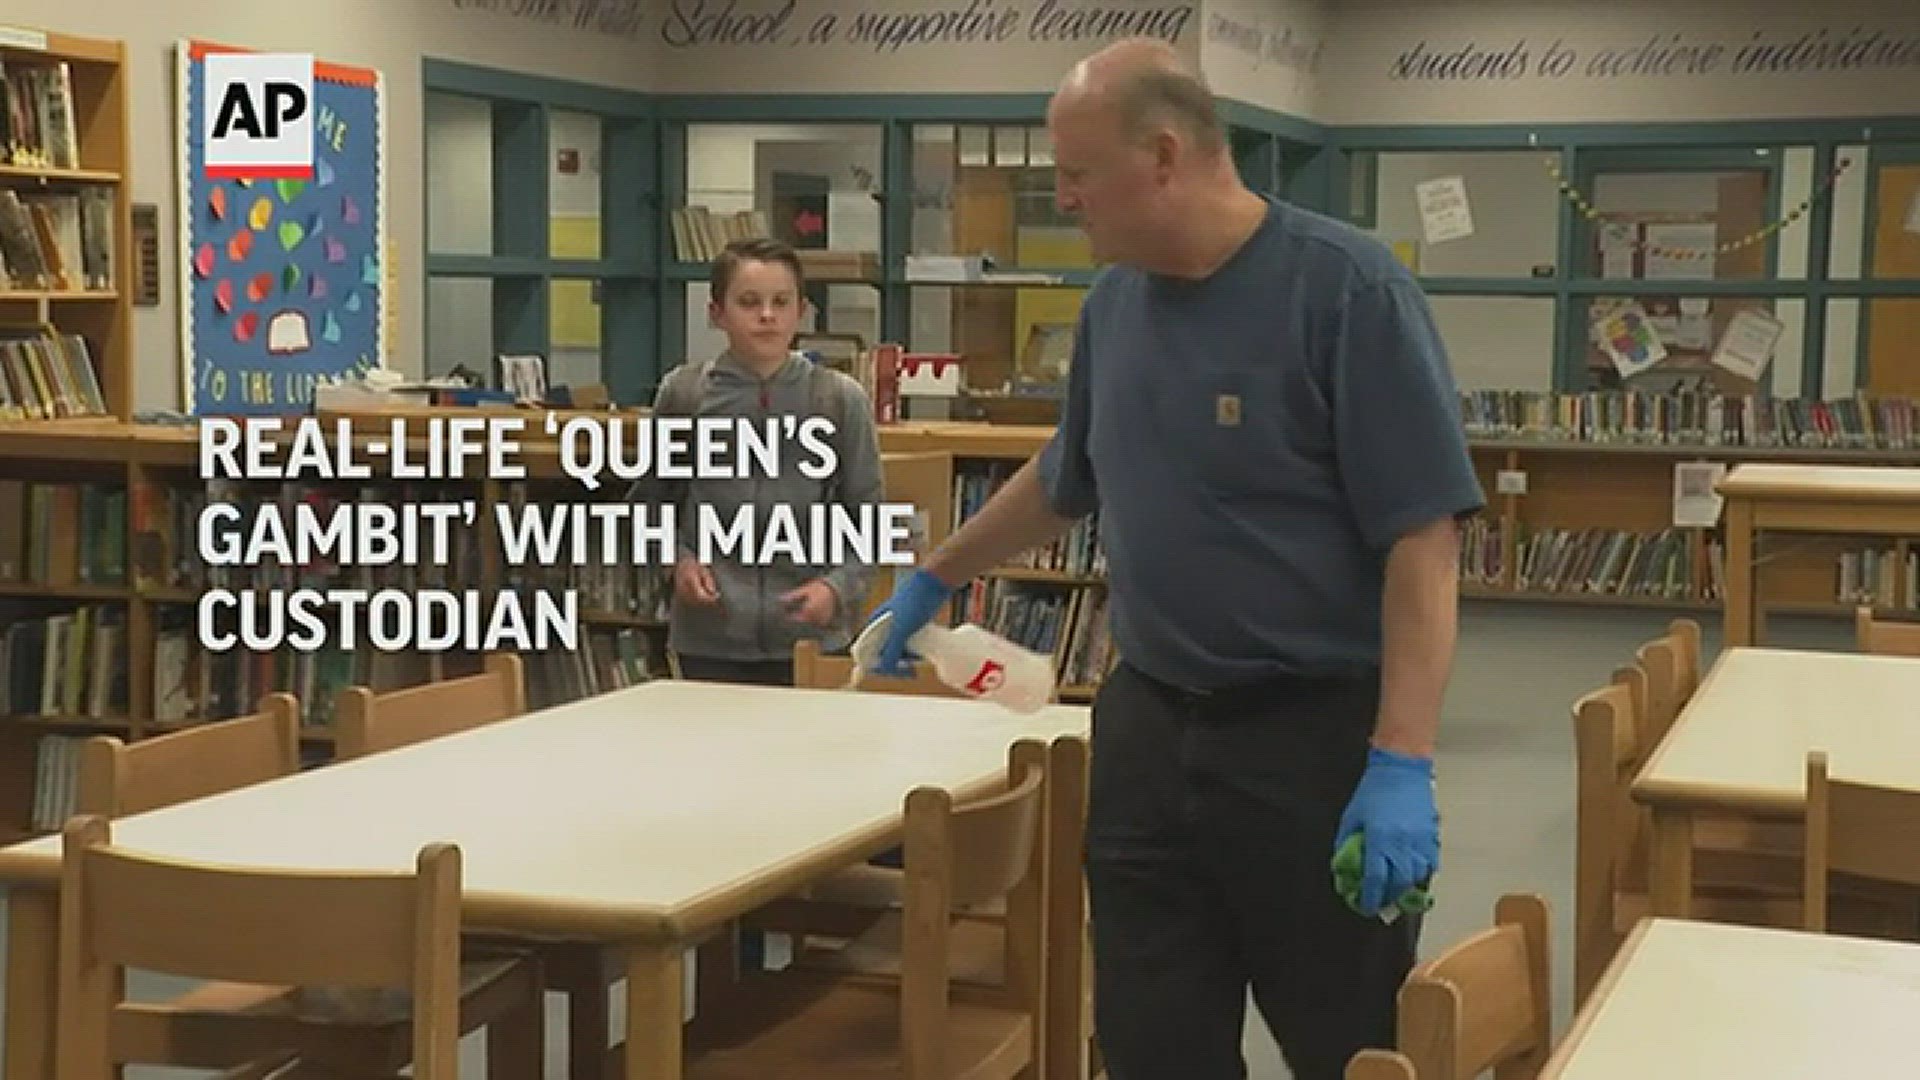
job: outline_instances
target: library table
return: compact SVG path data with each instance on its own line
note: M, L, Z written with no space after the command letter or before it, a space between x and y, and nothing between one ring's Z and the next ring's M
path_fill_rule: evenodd
M1864 783L1920 790L1920 659L1894 656L1745 647L1724 649L1633 782L1632 797L1651 809L1650 889L1653 914L1685 918L1689 914L1692 888L1692 814L1713 812L1793 821L1804 815L1806 757L1811 750L1825 750L1833 776Z
M113 840L132 849L208 863L317 870L411 872L418 849L436 840L462 848L467 927L604 943L628 955L626 1074L632 1080L673 1080L682 1074L683 953L715 930L808 882L886 850L900 840L905 795L917 785L937 785L963 795L1004 779L1010 747L1017 739L1089 734L1089 709L1058 704L1024 717L991 704L952 698L660 680L445 737L119 820ZM0 849L0 884L9 887L6 1080L51 1077L58 836Z
M1853 937L1658 918L1641 920L1616 955L1539 1076L1539 1080L1808 1080L1827 1077L1886 1077L1913 1074L1915 1017L1920 1015L1920 945Z
M1720 482L1717 490L1723 497L1726 523L1724 641L1729 646L1757 645L1762 624L1756 539L1765 532L1907 536L1920 536L1920 467L1836 466L1762 462L1736 464Z

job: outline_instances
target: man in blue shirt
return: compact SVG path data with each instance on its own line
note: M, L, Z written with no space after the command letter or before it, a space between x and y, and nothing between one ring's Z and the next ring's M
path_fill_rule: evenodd
M1346 225L1253 193L1240 183L1208 89L1164 43L1128 40L1080 63L1049 109L1060 206L1079 217L1104 270L1082 307L1063 415L1052 440L882 605L896 617L877 668L898 672L907 639L958 586L1098 510L1109 570L1111 632L1122 659L1095 701L1087 849L1098 1037L1113 1080L1224 1080L1244 1076L1240 1035L1248 986L1298 1080L1337 1080L1358 1049L1394 1045L1396 992L1415 959L1419 919L1377 916L1439 866L1432 756L1457 625L1457 520L1485 504L1467 449L1446 354L1418 285L1384 246ZM1366 848L1358 912L1336 893L1330 863L1340 841L1358 831Z

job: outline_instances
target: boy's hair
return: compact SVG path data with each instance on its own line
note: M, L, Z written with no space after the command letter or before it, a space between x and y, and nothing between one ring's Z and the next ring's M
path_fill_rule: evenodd
M743 261L781 263L788 267L793 275L797 293L804 291L805 283L801 261L791 245L773 238L762 237L729 242L711 265L710 294L714 301L724 301L737 268Z

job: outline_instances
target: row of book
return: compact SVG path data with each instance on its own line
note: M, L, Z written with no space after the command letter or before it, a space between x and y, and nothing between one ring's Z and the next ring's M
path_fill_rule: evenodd
M77 812L82 738L63 735L44 735L35 742L34 798L30 814L30 828L40 832L55 832Z
M0 581L56 587L83 585L116 587L126 584L127 494L124 485L48 482L0 478Z
M79 144L75 124L75 108L71 70L65 61L46 63L24 63L15 58L0 58L0 163L20 167L71 169L79 168Z
M9 600L0 617L6 624L0 632L0 716L108 719L128 715L128 667L123 657L127 636L124 611L116 605L84 605L65 610L48 610L44 604Z
M1109 634L1107 589L1090 586L1063 587L1002 579L981 579L970 583L956 593L951 610L953 624L972 622L1027 648L1051 657L1057 674L1057 685L1064 687L1088 687L1100 681L1118 658Z
M728 243L770 236L768 217L763 210L746 210L716 213L704 206L688 206L673 210L670 219L675 258L683 262L709 262L718 257Z
M107 415L107 407L88 339L79 334L42 327L0 327L0 420L28 420Z
M1710 600L1720 596L1725 576L1718 542L1694 546L1689 530L1674 528L1643 532L1601 528L1564 528L1516 527L1510 566L1505 528L1498 520L1478 518L1466 529L1461 578L1466 584L1515 590L1521 592L1630 597L1675 601Z
M1663 394L1629 389L1572 393L1480 390L1460 393L1464 423L1470 438L1517 439L1620 445L1656 445L1823 449L1902 450L1920 448L1920 405L1910 398L1861 395L1823 400L1776 398L1687 389Z
M529 709L547 708L648 682L666 669L662 635L648 633L644 628L588 628L581 634L581 648L572 652L557 650L523 656Z
M1836 558L1836 601L1843 605L1868 605L1877 609L1911 611L1920 610L1920 552L1908 551L1903 558L1897 550L1871 548L1840 553Z
M1106 572L1106 557L1099 538L1098 514L1079 519L1063 536L1017 555L1004 565L1011 568L1051 571L1078 577L1103 577ZM953 492L952 520L956 529L987 503L1018 465L996 462L968 468L956 474Z
M108 186L93 184L70 191L22 193L0 187L0 289L71 291L111 291L115 286L114 261L115 191Z

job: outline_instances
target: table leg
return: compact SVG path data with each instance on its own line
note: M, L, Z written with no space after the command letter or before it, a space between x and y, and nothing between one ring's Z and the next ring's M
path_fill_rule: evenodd
M682 1065L685 980L683 949L677 945L635 944L628 956L625 1068L626 1080L682 1080Z
M1653 915L1686 919L1691 914L1693 840L1690 814L1684 809L1656 807L1652 809L1652 833L1650 851L1650 890Z
M1756 559L1752 506L1745 499L1735 498L1726 501L1725 604L1724 647L1749 646L1757 644L1757 625L1759 568Z
M15 888L7 892L6 1008L4 1046L5 1080L45 1080L52 1076L57 992L57 893L51 890Z

